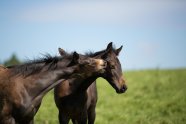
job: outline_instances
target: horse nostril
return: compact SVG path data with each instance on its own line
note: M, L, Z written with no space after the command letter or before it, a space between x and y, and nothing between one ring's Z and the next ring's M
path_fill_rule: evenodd
M122 88L123 91L126 91L127 90L127 86L123 85Z

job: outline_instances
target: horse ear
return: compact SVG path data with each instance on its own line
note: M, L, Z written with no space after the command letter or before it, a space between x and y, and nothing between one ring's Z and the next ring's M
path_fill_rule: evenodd
M116 49L116 55L118 56L120 52L121 51L123 46L119 47L121 48Z
M106 51L105 49L105 54L106 54L112 51L113 47L112 46L112 42L110 42L107 46Z
M76 52L74 52L72 56L72 60L71 61L68 65L67 67L74 65L79 63L79 54Z
M107 46L106 50L111 49L112 49L112 42L110 42Z
M110 42L107 46L107 47L104 53L101 57L102 59L106 59L108 55L111 51L113 49L112 46L112 42Z
M63 49L59 48L58 47L59 54L62 56L64 56L66 53Z
M73 61L74 63L78 63L79 61L79 54L76 52L74 52L73 55Z

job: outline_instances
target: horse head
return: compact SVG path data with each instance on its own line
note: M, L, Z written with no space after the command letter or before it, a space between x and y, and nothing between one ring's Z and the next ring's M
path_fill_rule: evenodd
M113 42L109 43L105 51L101 56L101 58L105 60L107 63L106 71L105 72L102 77L106 79L116 91L118 93L124 93L127 89L127 85L126 87L125 81L123 77L123 74L120 62L118 58L119 54L122 49L123 46L119 47L121 48L115 49L113 48L112 43Z
M75 71L79 73L77 74L82 74L87 76L88 75L96 74L97 73L99 74L104 72L107 65L106 61L100 58L99 59L97 58L90 57L83 55L79 54L76 52L74 52L71 59L70 64L69 62L67 66L70 67L68 66L78 65L78 70ZM58 49L61 56L68 55L70 55L64 51L64 50L60 48Z

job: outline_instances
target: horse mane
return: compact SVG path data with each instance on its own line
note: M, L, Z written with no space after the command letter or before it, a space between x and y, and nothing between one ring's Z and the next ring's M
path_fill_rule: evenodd
M105 52L105 50L104 50L97 52L89 51L85 53L86 56L93 57L97 56Z
M89 51L85 53L86 56L93 57L100 55L106 52L106 48L105 50L102 50L97 52ZM117 48L116 50L115 46L113 46L112 49L116 54L116 52Z
M19 65L8 66L7 68L13 69L12 70L12 71L14 75L21 74L25 76L30 76L28 75L34 74L40 72L44 67L48 67L47 68L46 70L50 70L58 68L57 67L57 63L62 60L67 59L65 60L70 60L72 58L72 54L70 54L62 56L58 57L60 56L54 56L54 57L49 54L44 54L42 58L31 60L26 60L28 61L24 63Z

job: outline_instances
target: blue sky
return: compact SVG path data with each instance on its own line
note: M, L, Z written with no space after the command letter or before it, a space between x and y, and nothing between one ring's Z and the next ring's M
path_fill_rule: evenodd
M163 68L177 68L186 67L186 1L182 0L142 0L140 1L134 0L63 0L59 1L43 0L22 1L18 0L0 0L0 62L6 61L14 52L22 60L26 60L27 58L32 59L39 57L45 53L49 53L53 55L58 55L58 46L70 52L75 50L80 53L83 53L87 51L98 51L106 48L107 44L112 41L118 49L123 44L123 49L120 54L119 58L124 69L132 69Z

